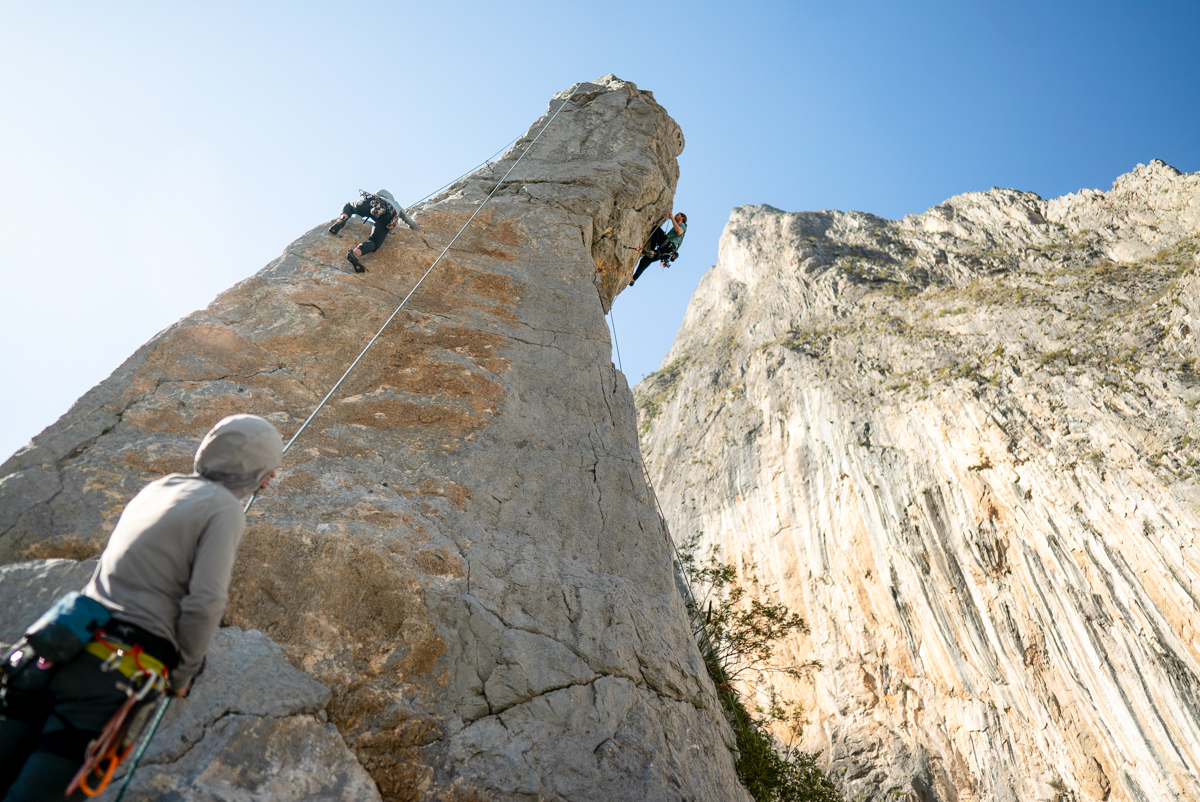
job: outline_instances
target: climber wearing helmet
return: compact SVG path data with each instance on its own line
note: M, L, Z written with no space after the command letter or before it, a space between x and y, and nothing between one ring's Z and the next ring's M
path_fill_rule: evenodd
M359 257L376 251L383 243L389 231L393 230L400 218L414 231L419 227L408 215L404 209L386 189L374 194L360 191L363 199L355 203L348 202L344 205L341 216L330 226L329 232L334 235L338 234L351 215L356 215L373 220L372 231L368 239L347 253L347 259L353 266L356 273L365 273L366 269L361 262Z
M269 483L282 457L282 437L270 422L252 415L236 415L224 418L206 434L196 453L192 475L171 474L147 484L124 508L90 581L81 592L68 594L26 631L26 636L3 662L5 670L0 708L0 794L6 802L59 799L81 779L94 782L79 768L93 765L98 755L88 748L132 718L137 703L146 704L162 692L185 697L225 611L233 563L245 529L244 500ZM78 637L62 637L65 630Z
M656 226L650 237L647 248L640 249L641 258L629 286L633 286L635 282L649 265L655 261L661 261L666 268L677 256L687 228L687 217L683 212L672 215L668 215L663 222L671 221L672 225L671 229L665 232L660 228Z

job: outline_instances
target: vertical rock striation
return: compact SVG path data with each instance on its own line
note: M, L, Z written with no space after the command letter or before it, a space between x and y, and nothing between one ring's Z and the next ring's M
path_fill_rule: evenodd
M719 546L741 571L753 571L811 623L811 635L786 645L780 659L824 663L807 683L760 675L755 692L779 691L804 700L809 713L805 746L829 750L833 773L851 798L942 800L1200 800L1200 586L1197 328L1200 324L1200 174L1184 175L1157 160L1118 179L1110 192L1084 191L1049 201L1011 189L969 193L899 222L839 211L791 214L764 206L736 208L721 239L719 261L699 285L665 366L637 387L645 453L674 536Z
M642 481L632 394L613 366L603 312L633 271L629 250L671 206L682 132L648 92L609 76L555 96L548 112L504 157L416 209L420 231L397 230L360 276L345 272L344 252L364 231L353 223L336 239L319 226L292 244L277 261L156 337L0 470L0 556L7 560L86 556L99 550L123 504L145 481L167 471L188 471L196 439L222 416L239 411L262 414L291 435L559 106L562 111L285 459L278 482L254 505L235 575L226 623L260 630L280 645L290 662L330 689L327 714L387 800L742 799L727 746L731 740L675 591L668 550ZM191 775L164 765L162 782L175 788Z

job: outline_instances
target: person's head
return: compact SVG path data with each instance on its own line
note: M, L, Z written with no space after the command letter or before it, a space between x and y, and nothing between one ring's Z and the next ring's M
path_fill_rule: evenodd
M239 498L245 498L262 486L282 460L283 442L281 436L274 426L263 418L254 415L240 414L224 418L205 435L195 455L194 470L200 476L223 485Z
M389 191L385 189L381 189L375 195L386 200L393 205L397 204L396 200L393 195Z
M681 212L675 215L676 221L682 225L686 225L687 221L687 215Z

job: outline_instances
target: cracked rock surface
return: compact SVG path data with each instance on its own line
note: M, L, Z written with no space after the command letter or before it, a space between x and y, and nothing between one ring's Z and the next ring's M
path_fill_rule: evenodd
M753 686L802 700L809 714L803 746L822 750L849 798L942 800L1200 800L1200 442L1196 440L1200 394L1196 332L1200 322L1200 178L1154 161L1118 178L1110 191L1085 190L1052 200L1005 188L969 193L895 222L856 212L787 213L765 206L735 208L721 240L719 262L701 281L665 366L636 388L647 460L674 537L715 545L744 573L756 565L759 579L808 620L812 635L784 645L781 662L822 661L809 682L762 675Z
M744 799L728 748L732 739L694 643L673 580L669 549L642 476L632 395L612 361L604 311L635 268L632 250L670 209L684 140L678 127L648 92L610 76L577 87L573 97L286 457L277 480L252 508L234 579L226 623L267 633L294 665L329 689L328 715L387 800ZM323 223L288 247L279 259L154 339L0 469L0 559L87 557L100 549L123 505L142 484L162 473L188 470L196 441L209 426L233 411L261 414L291 436L568 95L552 98L547 114L502 158L413 210L421 228L394 232L359 277L343 258L368 229L357 221L332 238ZM215 722L193 753L217 733L248 759L278 765L241 712ZM186 781L163 768L163 784Z

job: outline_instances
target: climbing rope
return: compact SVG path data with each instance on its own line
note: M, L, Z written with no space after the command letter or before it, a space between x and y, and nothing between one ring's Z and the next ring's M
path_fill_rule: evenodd
M505 151L520 138L520 134L491 156L455 179L430 193L412 204L409 208L413 208L428 199L436 195L446 188L451 186L480 168L491 163L499 155Z
M669 526L663 513L644 459L641 461L643 474L650 494L652 505L658 517L661 530L673 555L673 562L683 580L689 599L684 600L694 605L698 604L698 598L683 560L669 531ZM717 654L705 619L699 618L700 634L703 639L702 647L711 654Z
M617 333L615 327L615 319L611 308L610 307L609 315L610 327L612 331L614 344L618 360L618 368L623 372L623 366L621 362L621 358L619 348L619 344L617 340Z
M505 182L513 170L535 145L542 135L578 90L581 84L576 86L492 190L434 261L368 343L284 447L283 451L284 455L301 435L394 319L404 307L408 301L483 208ZM246 502L244 512L248 511L258 496L256 491Z

